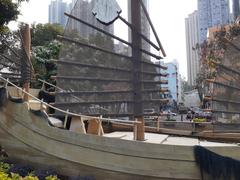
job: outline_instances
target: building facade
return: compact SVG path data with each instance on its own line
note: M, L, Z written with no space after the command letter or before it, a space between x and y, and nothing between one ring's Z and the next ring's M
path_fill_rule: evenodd
M48 20L49 18L49 23L53 24L57 23L55 24L61 24L64 28L67 22L67 18L64 14L64 13L69 11L68 4L64 2L61 0L54 0L56 1L51 1L50 5L49 6L49 15Z
M199 45L199 30L198 15L198 11L195 11L187 17L185 20L186 41L187 61L188 82L188 83L190 86L194 86L195 85L195 81L199 72L200 68L200 64Z
M168 81L168 84L164 84L160 86L169 90L168 97L169 99L176 102L177 104L178 100L179 90L178 91L179 83L179 75L178 64L175 63L177 62L172 61L174 62L165 63L161 64L169 68L163 73L167 73L168 74L166 78L161 78Z
M200 43L203 43L207 38L207 36L208 28L211 27L228 24L230 21L230 17L229 0L198 0L198 11L199 31L199 39Z
M240 14L240 4L239 0L232 0L232 6L233 20L236 20L237 18Z
M54 24L52 23L57 23L62 25L64 28L67 23L68 23L68 30L74 30L78 32L80 36L85 38L89 38L90 35L94 35L98 32L92 28L90 28L83 24L72 19L67 19L69 18L63 14L66 12L70 13L73 15L95 26L113 34L114 32L114 26L112 25L106 26L97 21L95 17L92 12L92 10L94 7L96 0L90 0L92 1L86 0L72 0L72 2L68 4L69 3L66 3L61 0L56 0L51 2L49 6L49 23Z
M97 20L93 14L92 11L95 5L96 0L90 0L92 1L86 0L73 0L71 4L69 5L72 7L71 14L79 18L88 23L106 31L112 34L114 34L114 25L109 25L107 26L102 24L98 21ZM69 28L78 32L81 37L88 39L90 36L95 35L99 32L75 20L71 19L69 19L68 22L68 28Z

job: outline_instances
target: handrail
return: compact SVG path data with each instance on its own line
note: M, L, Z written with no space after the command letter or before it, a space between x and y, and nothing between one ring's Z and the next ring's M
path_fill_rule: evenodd
M136 124L141 124L141 122L132 121L126 120L113 119L105 118L90 116L83 115L70 112L68 112L53 106L41 100L27 92L21 88L17 86L11 82L1 76L0 75L0 79L1 79L9 84L10 84L22 92L26 94L35 100L36 100L41 103L55 110L65 114L68 115L69 115L82 118L91 119L89 120L93 119L97 119L108 122L122 122Z

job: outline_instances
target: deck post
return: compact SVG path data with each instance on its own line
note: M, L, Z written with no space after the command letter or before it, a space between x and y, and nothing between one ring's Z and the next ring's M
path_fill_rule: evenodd
M68 113L65 114L64 125L64 129L66 129L67 125L68 117L69 113L68 115L69 111L69 110L68 108L66 112Z
M158 117L157 120L157 132L159 132L160 128L160 117Z
M132 49L133 72L133 83L134 103L134 118L141 122L141 123L137 125L137 135L136 139L140 141L141 141L145 140L144 133L144 123L143 112L142 93L141 94L142 86L142 76L140 72L142 71L142 55L140 50L142 46L141 35L140 37L141 31L141 8L140 1L138 0L131 0L131 21L132 25L137 32L140 32L140 34L132 30L131 37L133 46Z

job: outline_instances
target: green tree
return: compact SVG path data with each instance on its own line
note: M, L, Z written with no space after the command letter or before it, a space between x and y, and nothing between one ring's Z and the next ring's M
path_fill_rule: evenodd
M58 59L60 50L62 44L58 41L56 40L57 36L63 33L63 29L60 25L56 24L39 24L35 25L32 25L32 30L31 34L32 42L32 60L35 71L35 74L37 79L39 78L45 80L49 82L54 83L50 78L52 75L56 75L56 66L54 62L50 60L53 59ZM39 88L40 84L41 83L37 83L33 85Z
M57 35L59 35L63 34L63 29L61 25L57 24L33 24L32 27L31 34L32 42L32 46L43 46L47 45L57 38Z
M12 0L1 0L0 3L0 31L5 31L7 29L6 26L10 21L16 20L19 14L20 14L19 7L21 3L22 2L27 1L29 0L18 0L15 2Z

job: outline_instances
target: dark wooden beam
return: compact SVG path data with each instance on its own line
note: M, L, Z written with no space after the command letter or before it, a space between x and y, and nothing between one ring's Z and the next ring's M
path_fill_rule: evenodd
M152 28L152 30L157 41L164 57L166 57L166 54L164 49L162 45L155 29L150 17L146 8L142 1L143 0L140 0L140 3L143 10L146 16L151 28Z
M70 80L85 81L97 81L101 82L99 81L114 82L132 82L132 80L130 79L115 79L99 78L84 77L74 76L53 76L50 78L55 79L65 79Z
M112 34L106 31L102 30L102 29L95 26L87 22L86 22L79 18L70 14L67 13L63 13L70 18L75 20L83 24L96 30L108 36L112 37L112 38L117 40L131 47L132 45L132 44Z
M213 63L218 66L223 68L236 74L240 75L240 71L239 71L235 69L233 69L220 63L221 62L211 61Z
M162 88L160 89L146 89L141 91L144 93L153 93L164 92L168 92L170 91L166 88Z
M118 68L112 67L108 67L99 65L87 64L74 61L60 60L55 60L53 61L59 64L73 65L76 66L87 67L99 69L109 70L116 71L125 72L129 73L132 71L129 69Z
M168 81L166 80L157 81L147 80L143 80L140 82L148 84L168 84Z
M125 19L123 17L119 16L119 19L124 23L133 31L136 33L138 33L142 38L144 40L148 43L154 48L158 51L161 49L156 45L144 35L136 30L136 28L134 28L134 26Z
M67 92L69 91L63 92L57 92L57 94L62 95L72 95L70 94L75 95L87 95L98 94L102 95L100 94L129 94L133 92L132 90L124 90L120 91L79 91Z
M240 111L234 111L220 110L210 110L214 113L221 113L234 114L240 114Z
M115 104L130 103L134 103L134 101L130 100L112 100L110 101L93 101L77 102L70 102L54 103L50 103L50 105L59 107L62 106L68 106L85 105L91 105L93 104L98 105ZM140 101L143 103L143 102L147 103L145 102L152 103L165 103L169 101L168 99L155 99L153 100L144 100Z
M212 97L212 99L210 100L217 102L227 103L234 104L240 104L240 101L234 101L227 99L221 99Z
M17 73L8 73L0 72L0 74L4 75L15 76L21 76L21 74Z
M140 49L141 52L154 58L158 60L164 59L162 57L154 54L150 52L143 49Z
M11 68L10 69L19 71L20 69L21 68L11 66L8 64L1 62L0 61L0 65L1 65L7 68Z
M238 87L230 85L224 83L218 82L217 81L208 79L207 82L215 84L226 87L232 89L236 89L240 91L240 87Z
M152 63L152 62L143 61L140 63L147 65L158 68L165 70L169 69L165 66L164 66L157 64Z
M6 41L1 42L13 53L16 57L20 59L21 57L20 56L13 48L8 45Z
M59 40L63 40L69 42L77 44L77 45L89 48L100 51L106 53L120 57L130 59L132 58L129 56L117 53L101 48L100 48L96 46L80 42L81 41L74 40L70 38L63 36L58 35L57 37Z
M92 68L101 69L110 70L124 72L130 73L133 72L129 69L118 68L112 67L100 66L98 65L86 64L74 61L60 60L53 60L51 61L55 62L59 64L74 65L85 67L89 67ZM151 72L144 71L140 72L140 73L153 76L161 76L165 77L167 76L166 72L165 74L161 73L157 73Z
M102 33L123 43L133 48L137 48L139 47L122 39L114 35L109 33L106 31L102 30L102 29L95 26L82 20L81 19L67 13L63 13L70 18L71 18L84 24ZM162 59L162 57L154 54L145 50L141 48L140 49L141 52L153 57L159 60L160 59Z
M20 62L15 61L3 54L0 54L0 56L12 63L13 63L17 66L21 66Z
M88 105L95 104L99 105L110 104L116 104L129 103L133 103L133 101L131 100L112 100L108 101L92 101L86 102L88 101L82 102L70 102L54 103L50 103L51 105L59 107L60 106L68 106L83 105Z
M118 91L72 91L58 92L55 94L62 95L73 95L77 96L84 95L101 94L99 95L104 94L129 94L133 93L133 90L122 90ZM167 92L170 90L166 89L160 89L158 90L154 89L151 89L147 90L143 90L140 92L145 93L154 93L163 92Z
M89 95L96 94L101 94L99 95L104 94L128 94L133 93L133 90L123 90L119 91L71 91L59 92L55 93L58 94L62 96L63 95L77 95L75 96L80 95L86 95L91 94ZM154 93L163 92L167 92L170 90L166 89L149 89L145 90L141 90L142 93Z

